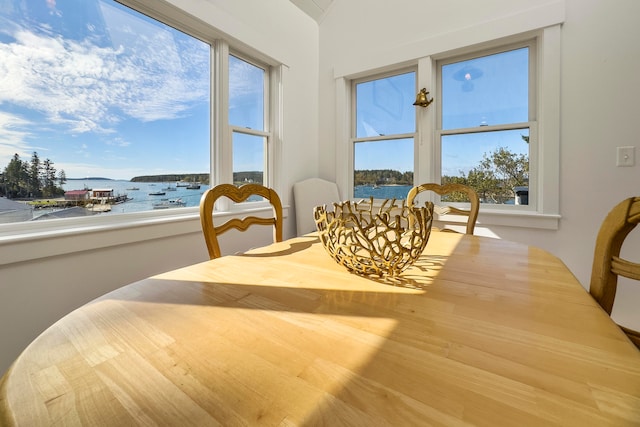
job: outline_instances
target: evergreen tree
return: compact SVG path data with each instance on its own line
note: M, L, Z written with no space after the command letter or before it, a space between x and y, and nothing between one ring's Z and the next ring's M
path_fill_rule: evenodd
M26 197L28 193L28 189L27 185L28 179L28 174L27 167L20 159L18 154L16 153L6 167L4 173L5 179L6 197L13 198Z
M37 152L34 152L30 162L23 162L17 153L16 153L5 168L0 181L1 184L0 193L8 198L26 198L49 197L56 197L64 194L64 190L55 184L60 181L60 187L66 180L65 172L61 170L57 177L55 168L50 158L41 163Z
M55 187L56 179L56 170L53 166L53 162L47 159L43 162L43 166L42 183L43 181L42 195L45 197L52 197L56 195L56 185Z
M37 197L41 196L41 186L40 182L41 174L41 165L39 157L37 152L33 152L29 169L28 180L28 192L30 197Z

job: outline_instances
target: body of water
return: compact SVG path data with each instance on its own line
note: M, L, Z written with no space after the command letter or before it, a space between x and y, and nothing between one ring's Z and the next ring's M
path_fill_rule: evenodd
M201 185L199 190L176 186L176 182L155 182L151 183L143 182L132 182L124 180L95 180L88 179L84 180L69 180L63 186L64 191L88 189L113 189L114 196L125 195L132 200L122 203L112 205L111 213L137 212L153 210L153 203L161 201L163 199L175 199L179 198L184 201L186 207L199 206L200 199L202 195L209 187L208 185ZM155 192L164 192L164 195L149 195ZM172 187L175 190L165 190Z
M123 203L111 205L111 213L141 212L153 210L153 204L165 199L180 199L185 202L186 207L198 207L202 194L210 187L204 184L197 190L175 185L177 182L133 182L125 180L110 180L74 179L66 182L63 186L64 191L88 189L113 189L114 196L125 195L130 199ZM367 199L371 196L377 199L390 199L405 200L408 192L413 186L392 185L394 186L356 186L353 199ZM164 192L164 195L150 195L155 192ZM166 190L173 187L173 190Z
M413 186L399 185L384 186L384 185L375 187L373 186L356 186L354 190L354 199L358 200L361 199L369 199L369 197L373 197L376 199L389 199L406 200L408 192Z

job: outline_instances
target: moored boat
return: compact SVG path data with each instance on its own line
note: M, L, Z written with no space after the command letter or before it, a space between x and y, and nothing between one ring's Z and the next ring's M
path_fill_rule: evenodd
M185 202L180 198L176 198L178 199L161 199L160 201L156 202L153 203L153 209L164 209L182 207L186 206L186 202Z

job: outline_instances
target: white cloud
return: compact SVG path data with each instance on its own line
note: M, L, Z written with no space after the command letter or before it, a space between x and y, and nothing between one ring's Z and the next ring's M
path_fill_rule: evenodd
M6 112L0 111L0 158L10 158L16 153L21 157L30 155L31 150L26 141L30 135L29 131L23 130L33 123L20 117Z
M229 95L231 100L237 99L246 96L258 95L258 91L262 89L261 85L263 73L261 69L242 60L238 60L231 58L230 61L229 86Z
M131 143L123 138L121 137L117 137L113 139L106 142L107 145L109 145L121 147L126 147L131 145Z
M122 120L133 118L144 122L176 118L189 109L192 103L207 100L209 95L207 78L208 64L207 50L189 45L180 48L189 49L188 55L194 55L194 63L182 63L170 31L138 21L145 24L146 32L127 39L131 44L127 46L101 47L88 40L77 41L33 32L26 29L17 29L12 32L13 42L0 44L0 105L14 104L43 114L50 125L59 125L69 133L108 132ZM124 25L122 28L110 28L112 34L124 34L131 29Z

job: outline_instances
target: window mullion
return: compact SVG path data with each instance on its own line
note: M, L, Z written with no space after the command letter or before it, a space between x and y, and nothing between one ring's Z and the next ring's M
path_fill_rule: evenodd
M212 128L213 139L211 169L212 185L219 184L225 182L232 182L232 137L229 127L229 115L228 111L229 105L229 63L228 59L229 51L229 45L225 42L220 40L216 42L214 55L213 92L213 113Z
M416 131L417 135L415 152L416 152L414 168L414 185L426 182L437 182L436 177L440 175L439 159L440 153L439 146L436 142L434 131L436 127L437 114L440 110L440 92L437 78L436 61L430 56L418 59L417 83L416 92L417 93L418 88L426 88L431 94L435 102L430 107L424 108L416 108Z

